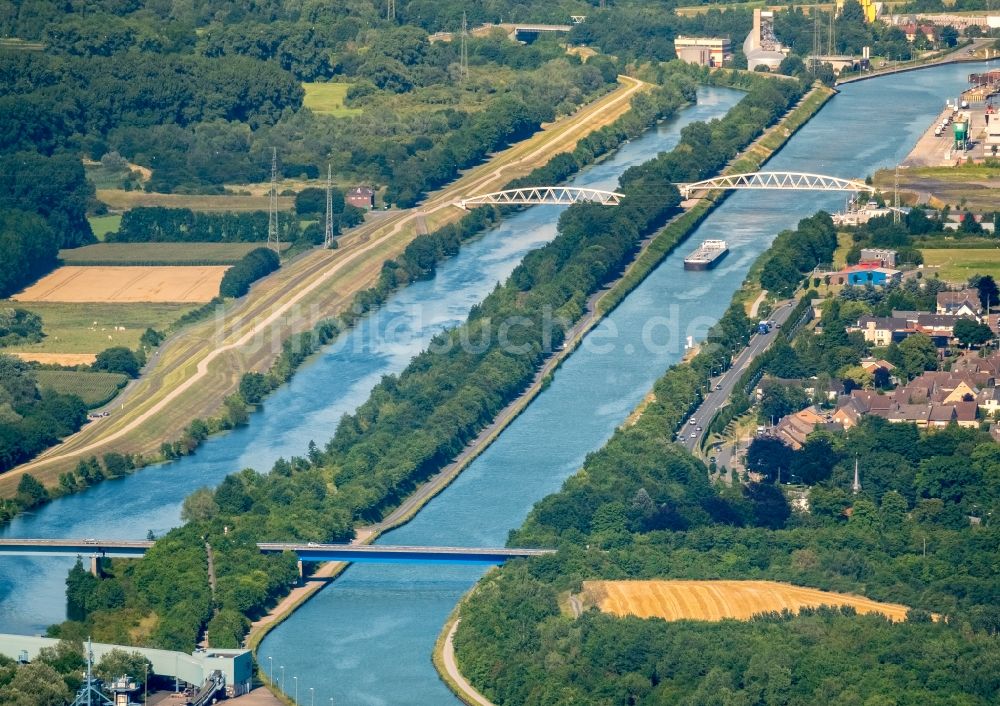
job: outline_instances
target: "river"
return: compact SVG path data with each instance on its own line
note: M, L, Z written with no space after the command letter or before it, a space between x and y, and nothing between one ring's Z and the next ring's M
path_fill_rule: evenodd
M586 453L600 447L665 369L680 358L685 336L700 337L722 312L752 263L778 231L820 208L835 210L844 202L841 196L803 192L738 192L707 218L687 244L666 260L596 329L558 371L551 385L460 477L409 524L384 536L385 543L439 545L500 545L535 502L556 489L582 463ZM217 483L227 473L247 465L265 469L278 457L304 453L309 441L329 438L339 417L359 404L382 374L398 371L441 328L457 323L532 248L552 239L558 211L548 206L524 211L465 247L429 281L413 284L303 369L242 429L210 440L194 455L57 501L5 528L4 536L142 537L150 530L158 534L177 524L181 499L194 488ZM301 703L308 703L312 687L318 703L359 704L441 704L457 702L438 680L430 662L431 647L447 615L482 572L473 566L355 565L270 634L259 649L262 668L283 666L288 692L296 675ZM975 64L941 67L849 85L788 143L767 167L858 178L901 159ZM32 632L63 618L64 560L1 557L0 562L0 632ZM574 184L611 189L622 170L674 145L680 128L690 120L720 116L740 95L723 89L702 89L698 105L624 147L610 159L579 174ZM708 274L683 272L680 259L700 239L720 237L730 242L731 254Z

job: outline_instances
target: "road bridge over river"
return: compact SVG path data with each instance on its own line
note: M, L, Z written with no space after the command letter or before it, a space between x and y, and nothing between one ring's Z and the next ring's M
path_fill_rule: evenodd
M290 552L296 554L300 561L325 561L399 563L428 563L499 564L514 558L534 557L555 553L554 549L376 545L356 544L331 544L288 542L275 542L257 544L262 553L279 553ZM102 558L139 558L154 546L154 540L72 539L6 539L0 539L0 555L67 556L86 556Z

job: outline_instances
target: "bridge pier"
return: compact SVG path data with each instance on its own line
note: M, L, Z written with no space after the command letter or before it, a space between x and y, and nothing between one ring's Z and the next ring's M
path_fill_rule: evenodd
M297 562L298 575L299 579L299 585L302 585L304 581L304 571L303 562L300 558Z
M90 572L93 576L97 578L101 578L101 557L97 555L92 555L90 559Z

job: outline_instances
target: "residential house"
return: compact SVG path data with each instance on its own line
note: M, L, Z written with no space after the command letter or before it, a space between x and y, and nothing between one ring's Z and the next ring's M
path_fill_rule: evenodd
M937 294L936 314L948 314L958 316L977 317L983 312L979 297L978 289L968 288L957 292L941 292Z
M357 186L348 190L344 197L346 202L356 207L364 209L370 209L374 208L375 202L375 193L373 189L363 186Z
M909 326L905 319L890 317L878 317L867 315L859 318L856 326L846 328L849 333L862 332L865 341L880 347L887 346L894 341L902 340L909 333Z
M810 434L818 428L834 431L841 431L844 427L833 420L831 415L823 413L812 406L798 412L782 417L771 433L795 450L801 449Z

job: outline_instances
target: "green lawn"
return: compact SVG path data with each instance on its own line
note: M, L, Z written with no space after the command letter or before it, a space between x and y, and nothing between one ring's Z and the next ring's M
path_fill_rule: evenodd
M147 327L162 331L196 305L189 304L129 303L125 304L93 303L12 302L8 300L0 300L0 306L13 306L34 312L42 318L45 337L40 343L20 346L12 346L6 351L23 351L41 353L97 353L112 346L126 346L133 349L138 347L140 338ZM116 331L114 327L125 328Z
M103 243L60 251L60 259L67 265L221 265L234 264L252 250L264 246L264 243ZM290 243L281 243L282 249L286 249Z
M329 83L302 83L305 93L303 105L315 113L337 117L347 117L360 114L362 109L344 107L344 99L347 91L351 84L339 82Z
M954 283L965 283L973 274L990 275L1000 280L1000 249L923 249L924 264L928 267L939 267L940 278Z
M121 214L115 214L103 216L93 216L87 217L90 223L95 236L98 240L103 241L108 233L116 231L119 229L122 217Z
M88 407L92 408L101 406L117 395L118 391L128 383L128 376L118 373L75 371L45 370L39 370L35 372L39 389L50 389L62 394L74 394L80 397Z

